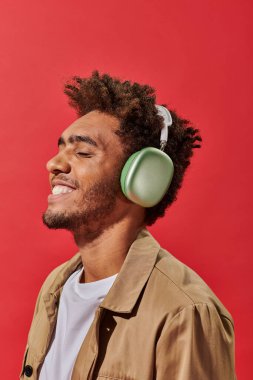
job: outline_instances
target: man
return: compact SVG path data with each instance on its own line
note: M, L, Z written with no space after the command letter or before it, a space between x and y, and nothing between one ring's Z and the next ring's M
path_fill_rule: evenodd
M235 380L234 363L234 343L233 322L229 313L200 277L159 245L146 228L163 216L167 207L175 200L194 149L201 146L195 142L202 141L197 129L192 128L187 120L181 119L177 114L156 105L154 91L150 86L121 81L106 74L101 76L96 70L89 78L74 77L72 82L66 84L65 91L80 117L64 131L58 141L59 151L47 164L52 192L48 199L48 207L43 216L44 223L51 229L63 228L71 231L78 247L78 253L51 273L44 283L39 294L30 331L20 379L61 380L107 379L128 380ZM126 196L121 183L123 168L127 160L136 152L150 152L149 147L153 147L167 160L173 162L173 176L161 199L146 207L130 194ZM156 182L156 173L151 171L153 158L151 159L149 184L141 187L144 192ZM166 115L172 118L172 124L166 120ZM166 126L165 141L161 137Z

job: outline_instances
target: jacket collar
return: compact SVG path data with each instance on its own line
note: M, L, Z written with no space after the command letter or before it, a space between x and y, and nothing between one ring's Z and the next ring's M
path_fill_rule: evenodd
M146 228L141 230L136 239L132 244L116 279L100 306L101 307L117 312L126 313L130 313L135 305L140 294L144 286L148 279L155 264L160 246Z
M100 306L100 307L120 313L130 313L135 305L140 294L144 286L148 279L155 264L160 247L159 243L158 243L147 229L143 228L138 234L135 241L132 244L116 279ZM52 309L52 302L57 303L61 293L64 284L70 275L76 270L82 266L80 254L78 253L71 258L66 264L63 264L52 284L50 285L49 289L46 289L43 297L48 314L54 313Z

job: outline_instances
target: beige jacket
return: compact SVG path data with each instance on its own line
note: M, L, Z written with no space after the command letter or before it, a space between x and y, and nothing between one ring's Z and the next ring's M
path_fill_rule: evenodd
M99 379L109 380L236 380L234 366L234 341L233 320L228 312L206 284L196 273L179 261L168 252L160 247L158 243L147 230L143 229L131 246L121 269L111 289L96 311L95 318L81 347L74 366L71 380ZM63 285L72 272L82 265L80 255L76 254L72 259L55 269L48 277L41 288L36 305L25 354L21 379L38 379L38 374L50 344L56 323L59 300Z

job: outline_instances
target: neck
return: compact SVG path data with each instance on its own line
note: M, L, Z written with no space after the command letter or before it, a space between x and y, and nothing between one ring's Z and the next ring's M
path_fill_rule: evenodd
M74 233L74 238L79 250L84 268L84 275L80 282L93 282L113 275L119 272L128 252L128 250L140 231L144 226L138 218L125 218L104 228L99 228L91 225L87 228L83 227L82 230Z

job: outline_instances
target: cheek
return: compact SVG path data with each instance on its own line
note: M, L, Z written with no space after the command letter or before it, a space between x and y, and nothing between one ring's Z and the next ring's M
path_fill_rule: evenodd
M95 158L88 159L82 163L77 167L72 167L73 171L72 172L73 177L77 180L80 190L84 191L89 188L96 183L109 181L116 178L120 181L120 176L121 170L124 164L122 161L122 157L119 158L118 155L107 157L109 156L105 155L96 160Z
M91 163L90 165L89 162L77 169L73 173L78 182L80 186L80 188L85 188L88 184L88 186L93 183L99 181L105 177L105 176L109 176L114 170L112 166L108 165L108 163L106 162Z

